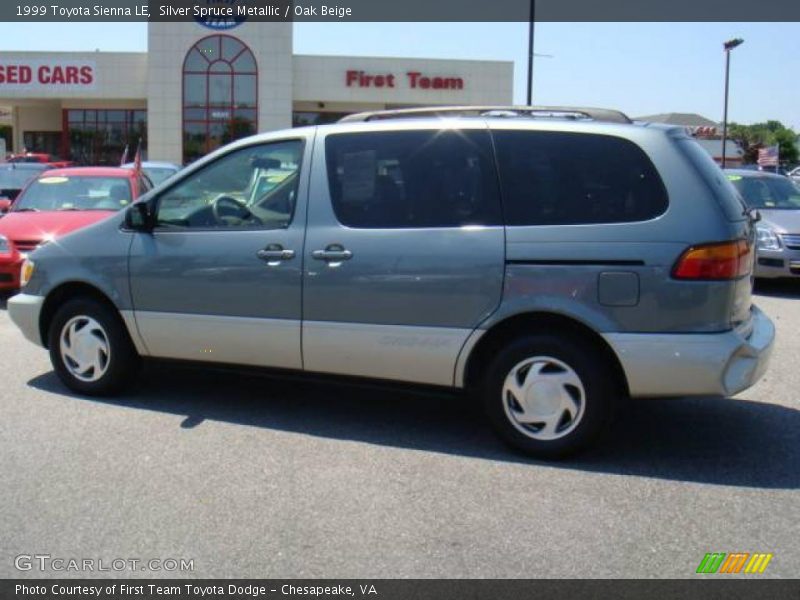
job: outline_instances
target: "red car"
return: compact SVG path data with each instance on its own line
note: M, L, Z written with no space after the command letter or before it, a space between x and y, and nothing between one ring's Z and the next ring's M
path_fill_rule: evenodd
M27 153L16 154L12 154L7 158L7 162L22 163L42 163L47 164L53 168L63 168L72 166L74 163L62 160L50 154L44 153L25 152Z
M84 167L48 170L27 184L11 206L10 210L0 221L0 290L17 289L20 283L20 269L27 253L39 246L66 234L99 221L127 206L152 186L145 177L131 169L106 167Z

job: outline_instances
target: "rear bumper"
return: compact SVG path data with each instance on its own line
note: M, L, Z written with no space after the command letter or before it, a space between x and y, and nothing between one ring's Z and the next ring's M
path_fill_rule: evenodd
M11 319L22 332L25 338L37 345L43 346L41 334L39 326L41 310L44 303L44 297L25 294L17 294L9 299L7 305L8 313Z
M604 334L605 339L616 352L627 378L630 392L632 397L716 395L732 396L755 384L765 374L773 347L775 328L770 319L757 308L753 307L751 320L734 330L715 334Z

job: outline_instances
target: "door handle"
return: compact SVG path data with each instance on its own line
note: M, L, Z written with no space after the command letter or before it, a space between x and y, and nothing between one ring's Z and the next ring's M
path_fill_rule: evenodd
M271 266L277 266L281 261L290 260L295 257L295 252L289 249L285 249L279 244L271 244L266 247L256 252L256 256L260 259L266 261Z
M338 244L333 244L328 246L323 250L314 250L312 253L312 258L326 261L330 263L339 263L346 260L350 260L354 254L351 251L344 249L344 247Z

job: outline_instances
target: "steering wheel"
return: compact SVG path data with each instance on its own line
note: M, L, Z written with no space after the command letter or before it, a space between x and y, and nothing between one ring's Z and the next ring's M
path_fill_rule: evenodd
M212 214L216 222L223 225L230 225L230 219L235 219L240 222L249 218L255 218L245 204L231 196L221 195L214 199L211 205Z

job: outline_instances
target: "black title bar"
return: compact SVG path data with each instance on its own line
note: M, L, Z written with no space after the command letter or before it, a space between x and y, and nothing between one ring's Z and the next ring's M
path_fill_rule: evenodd
M232 0L3 0L0 4L0 20L12 22L47 22L200 21L221 29L246 21L386 22L525 22L530 20L532 0L332 0L328 1ZM535 0L535 21L550 22L761 22L800 21L800 0Z
M680 580L327 580L176 580L96 579L0 580L0 598L7 600L176 600L264 600L275 599L374 600L498 600L508 598L545 600L549 599L592 600L611 598L618 600L654 598L749 600L766 597L772 600L797 599L800 594L800 580L772 580L755 577L744 579L701 575L696 578Z

